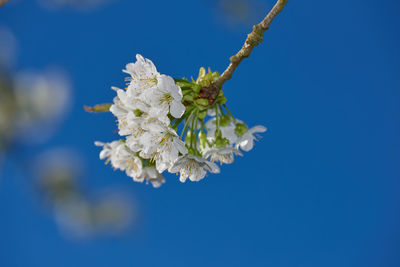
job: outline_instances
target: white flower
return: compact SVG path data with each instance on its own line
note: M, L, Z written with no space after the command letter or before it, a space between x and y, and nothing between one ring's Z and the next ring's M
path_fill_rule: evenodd
M218 162L222 165L223 163L228 164L232 163L234 160L234 155L238 155L242 156L242 154L237 148L231 147L227 146L229 147L219 148L206 148L203 153L203 155L205 159L210 159L212 163L213 162Z
M160 173L169 168L172 164L178 157L180 152L183 155L187 153L187 149L184 143L173 129L168 126L157 121L153 121L145 126L148 126L148 131L144 133L140 139L142 144L143 144L143 148L140 153L141 157L149 159L156 162L156 168Z
M181 156L176 160L172 167L169 168L169 172L174 173L180 173L180 181L184 183L188 177L192 181L199 181L204 178L207 172L208 171L212 173L219 173L220 171L219 167L214 163L200 157L188 154L187 155Z
M183 115L185 111L185 107L182 103L182 92L180 86L176 85L173 79L169 76L165 75L161 75L161 77L159 78L157 87L155 87L145 91L142 95L142 100L147 103L155 109L161 114L167 115L169 112L174 118L179 118Z
M138 128L135 134L130 135L126 137L126 144L130 150L131 149L134 152L138 152L143 149L143 145L140 138L143 134L145 131L141 129L143 128Z
M145 58L138 54L136 56L137 61L134 63L130 63L126 65L126 70L122 71L131 75L130 82L128 89L128 94L133 95L138 95L147 89L157 86L158 80L160 77L160 73L158 73L156 68L151 60Z
M148 105L144 103L139 99L138 98L129 96L126 91L117 88L113 88L117 93L117 97L114 98L114 104L110 106L110 111L118 118L119 124L124 124L126 121L128 113L131 112L137 111L144 112L148 112L150 108Z
M248 131L241 136L240 136L236 142L236 148L239 149L239 148L247 152L248 151L249 151L253 148L254 144L254 140L257 140L257 136L253 135L256 133L261 133L266 131L268 129L265 127L260 125L252 128L248 129Z
M145 180L148 181L150 181L153 187L156 188L160 187L164 182L165 184L165 178L157 171L155 167L151 166L148 166L143 168L143 172L142 173L138 178L134 179L135 181L142 182Z
M144 131L142 127L142 125L144 122L143 118L135 116L133 112L129 112L126 117L125 120L118 123L119 132L119 135L124 136L132 135L139 138Z
M224 138L228 139L231 144L232 142L232 144L236 142L238 137L235 132L235 127L236 127L235 123L231 120L231 122L226 126L224 126L220 125L220 130L223 138ZM206 126L207 130L207 139L211 141L215 140L216 122L216 118L214 118L207 121Z
M167 114L161 114L155 109L153 109L148 105L137 98L128 96L128 95L125 91L121 89L116 89L118 96L114 100L114 104L110 108L110 110L118 119L119 134L122 136L133 135L137 137L141 135L143 132L144 125L148 123L148 121L154 120L158 120L167 125L169 125L170 121Z
M103 149L100 153L100 159L107 159L106 164L109 160L114 169L118 169L126 172L127 175L133 178L139 177L142 173L142 162L139 157L136 156L134 152L129 149L124 143L119 140L118 141L114 141L110 143L95 142L95 145L103 147Z

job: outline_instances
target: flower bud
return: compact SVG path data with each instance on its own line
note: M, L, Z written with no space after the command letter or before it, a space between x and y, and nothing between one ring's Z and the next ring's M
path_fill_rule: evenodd
M227 146L228 144L229 146L229 140L227 138L219 137L214 141L214 146L217 148L223 148Z
M221 115L220 118L220 126L224 127L228 126L231 120L229 116L230 115L225 114L223 115Z
M207 136L204 131L200 131L199 135L198 136L199 138L200 148L205 149L207 146L208 145Z
M248 130L247 126L243 123L236 123L235 131L236 135L240 137L241 136L245 134Z

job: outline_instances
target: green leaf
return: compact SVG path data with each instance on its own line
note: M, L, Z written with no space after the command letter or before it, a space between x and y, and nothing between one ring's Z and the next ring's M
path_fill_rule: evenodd
M183 101L186 101L193 102L193 94L190 94L183 96Z
M200 98L195 100L196 104L200 105L201 106L208 106L209 104L208 99Z
M216 100L217 103L221 105L225 104L227 100L225 96L218 96Z

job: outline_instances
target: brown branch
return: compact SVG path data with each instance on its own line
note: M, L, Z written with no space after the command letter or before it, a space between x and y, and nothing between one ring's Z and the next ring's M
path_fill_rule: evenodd
M0 7L4 5L8 0L0 0Z
M277 14L281 12L288 0L278 0L272 9L264 19L258 24L253 26L253 31L248 35L246 40L244 44L237 54L231 57L230 60L231 62L227 68L217 80L213 84L216 88L221 89L224 83L231 78L234 71L244 58L249 57L250 54L253 48L259 44L262 40L264 32L268 29L270 24Z
M99 104L97 105L96 105L92 107L86 106L85 104L84 108L86 112L108 112L112 104Z

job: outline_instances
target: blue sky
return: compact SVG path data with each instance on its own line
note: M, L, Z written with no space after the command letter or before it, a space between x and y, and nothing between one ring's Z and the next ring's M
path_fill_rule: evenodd
M290 1L265 34L263 43L255 48L250 58L243 61L232 79L223 87L231 112L251 126L261 124L269 128L254 149L231 165L223 165L221 175L211 175L199 183L180 183L175 175L168 175L166 184L160 189L132 182L123 173L115 172L98 159L99 149L93 145L94 140L110 141L117 138L115 131L115 119L109 114L94 115L83 112L83 105L110 102L115 95L110 86L122 86L125 80L121 69L139 53L153 60L160 72L176 77L196 76L201 65L223 72L230 56L239 49L250 29L249 25L228 26L220 21L218 9L209 1L115 1L91 12L79 12L69 9L45 10L34 1L20 0L0 8L0 25L9 27L18 41L19 51L16 69L43 69L50 65L62 66L70 75L74 87L72 108L58 133L47 144L26 150L27 155L56 146L70 146L79 150L86 163L85 185L90 191L112 186L122 188L136 200L141 219L120 237L102 237L86 240L70 240L61 235L53 218L43 211L34 191L11 160L6 161L0 185L0 266L288 266L342 267L359 266L400 266L400 182L399 178L400 120L400 66L399 3L395 1L348 1L318 2ZM262 15L250 19L255 23L262 19ZM268 8L274 1L264 1Z

